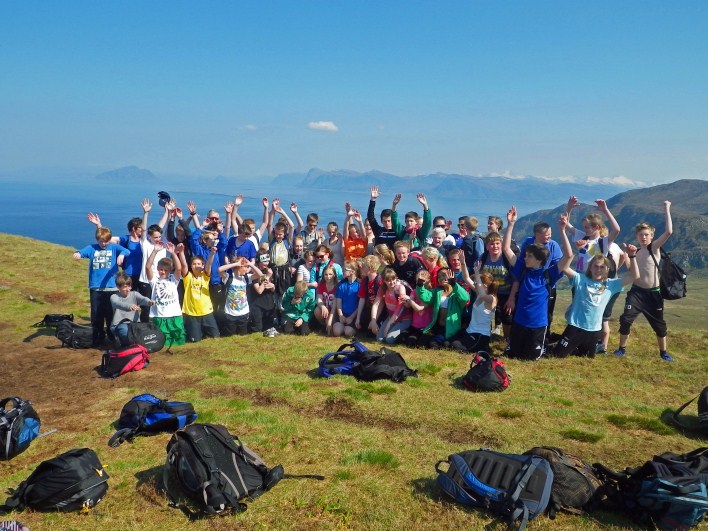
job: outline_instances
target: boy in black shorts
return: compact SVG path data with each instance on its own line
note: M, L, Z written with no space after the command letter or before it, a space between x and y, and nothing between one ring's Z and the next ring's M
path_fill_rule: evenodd
M624 311L620 319L620 341L619 348L613 352L616 356L622 356L626 355L626 345L632 323L640 313L644 315L657 336L660 358L666 361L673 361L671 356L667 352L667 327L663 315L663 299L660 292L659 273L656 263L660 260L660 247L666 242L673 232L672 221L670 213L671 201L664 201L666 223L665 232L654 240L655 227L647 223L641 223L635 227L635 236L641 247L634 255L628 253L628 260L637 260L639 272L639 278L635 280L626 298Z

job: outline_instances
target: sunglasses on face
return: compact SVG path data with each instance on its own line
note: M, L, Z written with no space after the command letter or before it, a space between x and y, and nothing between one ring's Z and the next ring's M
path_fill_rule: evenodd
M207 217L206 219L211 222L219 222L220 220L220 218L218 217Z
M437 225L433 228L440 228L445 229L446 226L444 225Z
M324 255L315 255L315 258L320 259L322 259L326 256Z

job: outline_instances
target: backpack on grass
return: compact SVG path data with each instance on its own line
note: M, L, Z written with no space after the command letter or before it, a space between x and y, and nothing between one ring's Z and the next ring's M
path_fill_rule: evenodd
M151 394L142 394L133 398L123 406L118 422L118 429L107 444L112 447L117 447L125 441L131 442L136 435L146 433L173 432L194 422L198 416L191 403L183 402L162 400Z
M37 328L48 327L55 327L62 321L67 320L73 322L74 318L73 314L46 314L42 320L34 324L33 327Z
M20 511L27 507L39 511L76 511L93 507L102 500L108 489L107 481L109 477L103 468L95 452L86 448L69 451L49 460L42 462L27 479L11 492L11 496L7 499L4 506L0 506L0 514L16 510Z
M544 458L534 455L505 454L485 449L474 451L467 451L450 455L447 460L438 462L435 466L437 473L437 483L443 491L457 501L469 507L481 507L505 518L511 527L520 519L519 530L523 530L528 521L543 513L549 503L554 475L550 465ZM443 471L440 465L445 462L449 464L447 470Z
M673 413L672 418L675 424L682 428L692 430L696 430L708 435L708 386L706 386L699 395L693 398L684 404ZM697 407L698 411L697 426L689 426L679 419L679 414L696 399L698 399Z
M675 300L680 299L686 296L687 290L686 282L687 276L683 269L671 259L671 255L660 248L660 257L661 263L658 263L652 251L651 243L647 247L654 262L658 270L660 279L660 291L664 300Z
M141 370L149 365L150 355L144 346L140 345L131 345L119 350L110 350L103 353L100 371L101 375L106 378L115 378L128 372Z
M32 440L39 436L41 423L38 415L29 401L25 401L18 397L8 397L0 401L0 460L9 460L28 448Z
M398 383L405 381L409 377L417 377L417 371L410 368L399 353L383 346L379 352L368 351L364 353L359 364L352 367L352 375L359 380L366 381L373 381L383 379L388 379Z
M75 349L85 349L93 347L93 330L91 326L84 325L75 323L69 320L62 320L56 324L56 329L55 336L61 341L62 345Z
M326 354L319 360L318 369L318 374L323 377L331 377L337 375L352 375L353 368L360 363L364 355L369 352L367 348L356 340L350 343L341 345L336 352Z
M269 469L260 457L243 444L223 426L212 424L192 424L174 433L167 446L167 458L164 469L163 478L165 488L174 506L180 507L192 517L195 515L185 507L176 503L180 493L184 494L201 513L216 514L229 510L238 512L246 509L246 505L240 501L245 498L254 499L277 484L283 478L284 472L281 465Z
M153 322L130 322L128 325L128 340L130 344L136 344L144 346L149 353L159 352L165 344L165 335Z
M582 509L591 510L598 506L598 500L602 493L600 489L602 483L595 473L591 466L579 458L567 453L556 447L535 447L523 453L526 455L539 455L548 461L553 471L554 478L548 510L548 514L551 519L555 518L557 511L562 510L576 514L581 514Z
M498 358L484 351L481 351L476 354L471 363L469 371L464 377L462 381L463 385L468 389L474 391L502 391L508 387L510 383L510 379L505 369L503 362Z
M688 529L701 521L708 510L708 495L705 476L698 475L684 463L657 456L640 467L616 473L599 464L592 465L603 483L603 489L607 497L605 508L622 510L629 514L635 521L643 525L654 526L660 529Z

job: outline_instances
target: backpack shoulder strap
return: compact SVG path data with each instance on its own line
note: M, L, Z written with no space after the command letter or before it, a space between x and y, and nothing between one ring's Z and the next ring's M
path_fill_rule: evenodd
M701 395L697 395L697 396L691 399L687 402L681 406L673 413L672 418L673 422L679 426L685 429L692 429L692 427L679 420L679 414L689 405L697 399Z
M657 261L655 256L653 253L652 249L652 245L650 242L647 246L647 250L649 251L651 257L654 262L657 269L658 270L660 269L658 261ZM661 248L660 251L661 253Z

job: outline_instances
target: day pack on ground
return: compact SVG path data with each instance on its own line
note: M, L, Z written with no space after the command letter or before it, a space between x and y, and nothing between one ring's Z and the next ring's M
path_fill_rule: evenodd
M523 530L529 521L545 511L550 500L553 477L553 472L549 463L544 458L534 455L507 454L485 449L467 451L450 455L447 460L438 462L435 467L437 474L437 483L443 491L457 501L467 506L483 508L503 517L511 527L518 524L518 530ZM447 463L447 471L441 468L442 463Z
M136 435L148 433L173 432L194 422L198 416L191 403L185 402L162 400L151 394L144 394L134 397L123 406L118 422L118 429L108 442L109 446L116 447L125 441L132 441Z
M383 379L388 379L399 383L410 377L417 377L417 371L410 368L400 354L393 350L383 347L378 351L372 351L356 340L350 343L340 346L337 352L327 354L320 359L318 366L318 372L321 376L328 377L336 375L351 375L362 381L371 381Z
M192 516L194 512L178 501L183 495L188 498L197 513L218 514L228 510L238 511L245 510L246 506L241 500L254 499L277 484L283 477L283 467L279 465L271 469L265 465L263 460L223 426L212 424L192 424L175 432L167 445L167 458L164 469L163 479L165 488L173 504Z
M108 476L94 451L86 448L69 451L49 460L43 462L34 470L30 476L15 489L11 489L11 495L0 509L0 515L15 510L21 511L26 507L39 511L76 511L93 507L103 499L108 489Z
M41 424L40 419L30 402L17 397L8 397L0 401L0 460L9 460L28 448L32 440L39 436Z
M331 377L337 375L352 375L352 371L355 366L361 363L363 356L369 351L364 345L357 341L341 345L336 352L326 354L319 360L318 369L318 374L323 377Z
M103 353L100 371L101 375L106 378L115 378L128 372L141 370L149 365L150 356L145 347L141 345L131 345L118 350L110 350Z
M700 522L708 511L708 493L705 476L700 475L684 462L665 458L666 454L655 457L640 467L632 469L628 468L621 472L614 472L600 464L594 464L593 467L603 482L603 490L607 497L604 501L604 508L624 511L638 523L667 530L691 528Z
M507 373L503 362L498 358L484 351L479 351L472 360L468 373L463 377L462 382L465 387L473 391L502 391L508 387L510 383L510 379Z
M56 324L56 330L55 335L61 342L63 346L75 349L85 349L93 347L93 330L91 326L75 323L69 320L62 320Z
M523 453L526 455L537 455L544 458L550 463L554 476L550 502L547 511L550 518L554 518L557 511L562 510L573 513L578 514L585 510L591 510L600 506L599 499L602 495L601 487L602 483L590 465L579 458L556 447L535 447Z

